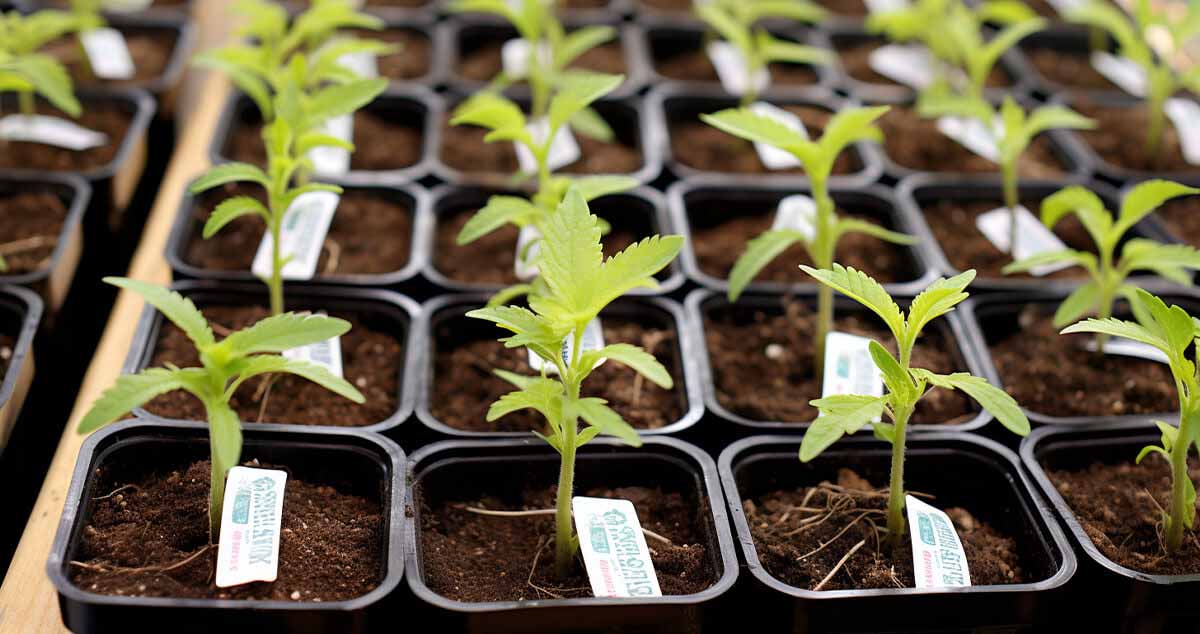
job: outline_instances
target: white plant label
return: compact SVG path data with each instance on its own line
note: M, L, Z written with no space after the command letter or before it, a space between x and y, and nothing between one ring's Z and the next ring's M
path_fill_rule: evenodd
M526 225L519 230L514 261L514 271L518 279L522 281L530 281L538 276L539 272L536 260L540 250L541 235L537 228L531 225Z
M284 280L308 280L314 277L324 243L340 198L337 194L329 192L308 192L297 197L284 214L280 233L282 258L290 258L283 267L281 273ZM273 240L270 233L265 233L252 264L252 273L261 279L270 279L272 271L272 250Z
M1200 165L1200 104L1190 99L1182 98L1173 98L1167 100L1164 106L1164 111L1171 121L1175 128L1179 139L1181 151L1186 161L1193 165Z
M547 157L547 166L551 172L571 164L578 160L582 156L581 150L568 125L564 125L559 128L552 142ZM514 143L520 171L526 173L533 173L537 171L537 162L532 152L521 143ZM542 143L549 133L549 123L547 119L543 118L528 123L526 128L530 133L536 143Z
M153 0L107 0L103 3L103 10L108 12L117 13L131 13L147 9L153 4Z
M124 36L118 30L108 27L101 27L84 32L80 36L81 43L88 58L90 67L96 76L103 79L124 80L132 79L135 75L135 66Z
M749 92L761 93L769 87L770 77L768 69L764 68L759 69L752 78L748 78L746 73L747 63L744 56L736 46L724 41L715 41L707 44L706 49L707 54L717 74L723 89L730 94L741 96Z
M972 117L945 116L938 119L936 125L941 132L976 154L995 163L999 163L999 150L997 140L997 135L1002 133L1000 121L994 123L995 130L991 129L982 122Z
M528 76L533 49L528 41L519 38L506 41L501 47L501 60L504 73L508 78L515 80L523 79ZM539 42L536 47L539 64L543 66L549 66L552 54L548 42Z
M350 171L351 159L351 153L347 150L342 148L329 146L322 146L311 149L308 153L308 158L312 161L314 171L318 174L329 176L334 175L342 175ZM326 134L347 142L353 142L353 114L346 114L326 120L322 125L323 130Z
M1087 0L1047 0L1048 2L1060 16L1064 16L1073 10L1081 7L1085 5Z
M1126 57L1120 57L1105 51L1094 51L1090 58L1093 68L1110 81L1129 94L1140 97L1144 97L1147 90L1147 81L1143 69L1134 61Z
M257 581L275 582L278 571L278 556L280 544L280 531L287 475L285 471L251 468L238 466L231 469L228 474L222 513L222 520L215 582L218 587L229 587Z
M1104 355L1116 355L1137 358L1169 364L1169 358L1161 350L1144 343L1121 337L1112 337L1104 344ZM1090 352L1096 352L1098 348L1095 338L1088 338L1084 347Z
M647 544L634 505L628 500L576 496L572 500L572 508L581 551L594 597L601 598L657 597L662 595Z
M824 369L822 384L822 397L838 395L851 395L882 396L884 387L882 374L869 353L870 339L841 332L831 332L826 335Z
M581 336L581 348L582 352L599 350L605 346L602 324L600 318L596 317L587 323ZM552 374L558 374L558 367L554 364L548 363L531 350L527 349L527 359L530 366L535 372L541 372L544 366L547 373ZM563 341L560 353L564 365L569 365L574 353L574 339L573 334L569 334ZM593 369L603 364L606 359L600 359L594 364Z
M942 511L908 494L905 499L909 533L911 537L915 582L918 589L927 588L965 587L971 585L968 563L961 541L950 518Z
M1018 242L1014 254L1009 247L1012 214L1007 207L998 208L980 215L976 219L976 227L1001 252L1011 254L1014 260L1019 260L1043 253L1063 251L1068 247L1048 228L1043 224L1023 205L1017 205L1017 228ZM1044 276L1071 267L1070 262L1039 265L1030 270L1030 274L1036 277Z
M341 346L340 345L340 337L334 337L320 342L283 351L281 355L292 360L304 361L318 365L322 367L335 376L344 378Z
M0 118L0 138L10 141L41 143L75 151L80 151L102 146L108 143L108 136L104 133L85 128L69 120L45 115L28 115L14 114Z
M909 4L906 0L863 0L869 13L875 14L901 10L908 8Z
M338 58L338 64L348 69L364 79L372 79L377 78L379 74L376 56L372 53L368 52L357 52L344 54Z
M918 90L923 89L933 82L934 77L932 57L928 49L920 45L887 44L874 49L869 55L868 62L870 67L878 73L897 82Z
M815 238L817 208L814 200L808 196L800 194L786 196L778 204L771 228L771 230L791 230L799 232L809 241Z
M760 142L754 142L754 146L761 162L767 169L774 170L792 169L801 166L800 161L792 154L784 150L769 144ZM754 102L748 108L757 115L770 119L800 134L807 139L808 135L802 121L793 113L765 102Z

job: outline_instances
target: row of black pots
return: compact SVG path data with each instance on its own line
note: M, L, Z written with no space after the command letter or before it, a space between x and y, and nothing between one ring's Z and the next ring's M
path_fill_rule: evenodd
M5 339L3 348L6 355L0 361L4 371L0 376L0 456L5 455L5 450L34 381L35 373L35 338L43 317L44 303L34 292L26 288L4 284L0 286L0 334Z

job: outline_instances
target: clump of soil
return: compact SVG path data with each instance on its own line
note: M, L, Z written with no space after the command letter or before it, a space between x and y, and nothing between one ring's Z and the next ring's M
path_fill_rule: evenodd
M76 86L125 86L153 81L161 77L169 64L177 42L177 34L170 28L129 28L121 29L134 64L134 76L129 79L100 79L93 75L86 55L76 36L63 37L49 43L43 51L62 62L67 68Z
M704 48L692 48L654 57L655 70L664 77L675 80L715 82L720 79ZM771 63L768 68L772 85L783 85L790 86L815 84L818 80L818 76L811 66L799 64Z
M102 466L97 472L96 497L69 570L71 580L77 587L94 593L123 596L324 602L348 600L371 592L383 579L382 563L385 525L379 501L339 491L337 487L288 474L281 526L278 579L274 582L258 582L222 589L214 585L217 547L209 545L208 498L211 466L207 459L133 480L115 479Z
M385 171L405 168L416 164L421 158L424 144L420 128L400 117L386 111L374 112L367 108L354 113L353 140L356 149L351 155L351 169L357 171ZM266 151L261 134L262 124L243 123L234 127L227 150L231 159L262 166L266 164Z
M403 364L403 347L393 334L368 327L359 316L332 311L330 315L350 321L352 329L340 337L344 377L362 393L366 400L361 406L305 379L290 375L272 375L247 380L235 393L230 403L242 421L337 426L364 426L387 420L398 408L400 372ZM180 367L198 366L199 362L194 346L178 328L169 323L164 323L149 367L160 367L170 363ZM147 410L157 415L173 419L206 420L205 412L199 400L184 391L178 390L157 397L145 406ZM270 311L260 306L211 306L201 308L209 322L229 331L242 329L268 316ZM274 378L263 410L262 398L257 397L261 382Z
M1200 197L1193 196L1168 202L1155 213L1163 219L1172 234L1185 242L1194 246L1200 245Z
M1069 50L1055 49L1051 45L1037 46L1028 44L1021 46L1022 52L1042 77L1047 80L1070 89L1100 91L1120 91L1120 89L1092 66L1089 52L1084 50Z
M904 86L890 78L875 71L870 64L870 55L877 49L888 43L882 39L856 40L850 43L839 45L835 44L844 71L853 78L864 83L894 86ZM986 87L1006 87L1012 85L1012 80L1000 66L995 66L991 71L985 83ZM861 0L848 0L854 3L861 4Z
M852 470L843 468L839 470L837 483L823 482L814 487L773 491L742 502L758 555L768 573L793 586L813 590L915 588L912 555L906 537L894 551L886 544L887 489L875 487ZM976 518L963 507L942 508L951 519L965 550L972 586L1025 583L1026 578L1016 541ZM859 543L859 548L838 568L839 561ZM832 571L834 575L818 588Z
M1076 111L1097 121L1096 129L1076 132L1105 162L1125 169L1148 171L1184 171L1197 169L1183 158L1180 137L1168 117L1165 121L1158 155L1150 155L1147 150L1147 132L1150 128L1149 121L1149 112L1144 103L1139 102L1124 106L1102 106L1082 101L1076 104Z
M698 170L731 173L758 173L803 174L802 168L778 170L769 170L762 164L752 143L717 129L700 120L698 113L687 113L668 122L672 155L676 161ZM797 115L803 123L810 137L819 139L832 113L827 110L811 106L781 105L783 109ZM849 174L864 167L856 151L843 152L836 158L833 174L838 175Z
M507 501L489 497L430 506L419 485L414 494L420 506L420 548L425 582L431 590L454 600L470 602L509 601L587 597L593 596L582 562L578 560L570 577L559 581L554 572L554 515L495 517L472 512L467 508L498 510L554 509L556 487L529 487L522 491L516 506ZM628 499L634 504L642 527L670 540L670 545L647 536L647 542L663 596L695 594L711 586L718 576L707 553L701 514L707 511L679 492L643 487L587 490L583 496Z
M0 169L21 169L55 171L87 171L107 165L114 159L131 123L132 115L118 105L107 102L87 102L79 119L75 119L54 108L39 105L36 110L38 114L67 119L83 127L106 134L108 142L92 149L77 151L39 143L19 141L0 141Z
M49 266L51 257L61 235L68 211L62 200L55 194L44 191L13 191L0 194L0 254L8 267L4 275L22 274L40 270Z
M464 52L455 69L459 76L468 80L484 82L490 81L502 71L501 51L504 41L489 41L478 47ZM570 68L608 74L627 74L623 46L619 40L613 40L589 50L581 55L568 66Z
M844 16L863 17L869 14L866 4L863 0L817 0L817 4L838 15Z
M885 138L884 147L887 155L898 164L909 169L932 172L977 173L999 173L999 165L976 154L938 130L936 119L921 118L912 107L894 105L878 122ZM1017 161L1017 171L1021 178L1050 180L1063 178L1066 167L1055 155L1048 135L1037 136Z
M512 143L504 142L485 143L484 138L488 131L481 127L465 125L451 126L448 121L452 115L448 114L443 118L441 160L449 167L468 173L501 173L507 175L515 173L520 169ZM578 174L626 174L635 172L643 167L643 158L639 149L618 139L613 142L600 141L580 134L574 134L581 151L581 159L556 171L563 173Z
M1048 474L1055 487L1067 502L1090 539L1105 556L1122 566L1148 573L1174 575L1200 573L1200 545L1194 533L1186 533L1180 552L1166 557L1163 545L1163 511L1171 508L1171 476L1169 462L1157 454L1152 454L1136 465L1131 454L1128 461L1115 464L1094 463L1079 471L1048 470ZM1200 464L1192 457L1189 461L1188 476L1193 482L1200 479Z
M728 308L710 311L705 315L704 329L718 402L733 413L758 421L811 422L819 413L808 402L821 397L821 378L813 375L813 335L816 317L814 310L796 300L785 300L783 315L774 310ZM959 392L935 388L919 402L912 418L912 423L949 424L967 422L978 411L972 402ZM918 340L912 354L911 365L941 374L967 370L957 359L956 347L950 336L934 326ZM872 338L881 343L894 355L899 354L891 334L882 324L858 314L836 311L834 330Z

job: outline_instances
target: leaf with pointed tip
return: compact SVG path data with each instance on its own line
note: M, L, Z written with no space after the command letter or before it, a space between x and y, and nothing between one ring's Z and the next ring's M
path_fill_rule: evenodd
M813 145L807 137L771 118L758 114L747 108L734 108L724 110L711 114L701 114L700 118L706 123L732 135L754 142L761 142L791 152L801 147Z
M799 455L802 462L809 462L847 433L854 433L883 414L885 398L860 395L837 395L811 401L810 404L819 409L820 414L803 436Z
M593 25L576 29L567 34L554 52L554 66L561 69L569 65L586 52L616 38L616 30L610 26L599 26Z
M839 218L835 225L835 230L838 236L851 233L860 233L872 236L894 244L910 245L915 244L919 241L918 237L888 229L878 224L856 218Z
M1007 392L989 383L986 379L961 372L944 375L938 375L925 371L920 375L939 387L949 387L964 392L994 417L1005 427L1019 436L1026 436L1030 431L1030 423L1018 404Z
M614 437L631 446L638 447L642 445L642 441L635 429L616 412L607 406L604 399L592 397L586 397L578 400L575 404L579 414L590 426L598 429L601 434Z
M316 314L303 314L291 312L267 317L248 327L230 334L224 341L236 352L243 355L262 353L277 353L339 337L350 330L350 323L345 320Z
M590 350L582 353L579 363L580 367L587 368L593 367L599 359L608 359L622 364L632 369L663 389L671 389L674 384L669 372L656 357L638 346L624 343L608 344L597 350Z
M587 313L602 284L599 279L603 264L600 229L596 217L591 214L581 194L575 190L569 190L555 212L543 224L543 245L536 260L542 278L566 310L572 313L571 320L581 323L591 318Z
M1099 285L1093 280L1078 287L1059 305L1053 317L1053 325L1060 329L1079 320L1083 315L1095 309L1099 300Z
M165 287L127 278L113 277L105 277L103 281L114 286L131 291L142 297L145 302L153 306L182 331L198 349L215 344L215 337L204 316L189 299Z
M793 230L768 230L748 242L744 251L737 259L730 273L728 294L730 301L736 301L758 273L777 257L798 242L807 244L803 233Z
M874 363L881 373L883 381L889 392L897 402L908 403L914 402L920 397L908 371L878 342L871 340L868 345L868 351Z
M86 434L115 421L134 409L162 394L185 387L181 376L182 372L203 373L198 369L179 369L149 368L137 374L128 374L120 376L114 385L105 391L92 405L79 424L77 433Z
M1170 355L1169 346L1166 341L1156 336L1140 325L1114 318L1097 319L1093 318L1069 326L1061 331L1062 334L1088 333L1122 337L1150 345Z
M572 179L571 186L577 189L586 201L590 202L598 198L613 194L620 193L634 189L639 185L639 181L629 176L617 175L598 175L596 176L586 176Z
M261 202L249 196L235 196L224 200L214 209L204 226L202 234L205 239L210 238L230 222L239 217L252 214L257 215L266 222L270 216L269 212Z
M818 270L802 264L801 269L819 281L844 294L858 302L880 316L896 338L900 339L905 327L905 322L898 306L883 287L868 275L851 267L847 267L834 263L831 269Z
M576 112L569 121L570 128L585 137L604 142L612 142L616 137L615 133L608 123L594 108L588 107Z
M544 359L556 359L561 348L561 343L567 331L557 331L544 319L526 308L513 306L491 306L467 312L467 317L491 321L501 327L516 334L503 340L507 347L527 347Z
M572 74L568 79L561 82L556 93L550 102L548 109L548 119L551 130L557 130L598 99L614 90L624 79L624 75L611 75L595 73Z
M940 278L931 284L912 301L909 308L904 343L910 349L923 329L933 320L951 311L960 303L969 297L965 290L975 278L976 272L972 269L949 278Z
M487 414L487 421L492 422L509 413L523 409L534 409L540 413L548 420L554 420L556 426L562 415L563 388L560 383L552 379L538 377L529 379L526 385L519 390L505 394L491 405Z
M1118 216L1117 226L1122 234L1134 226L1137 222L1169 200L1181 196L1200 193L1200 189L1165 180L1151 180L1140 183L1131 189L1125 196L1122 202Z
M1140 270L1150 270L1181 284L1192 285L1192 275L1186 271L1200 270L1200 251L1189 245L1179 244L1164 244L1148 239L1135 238L1127 242L1123 247L1119 268L1125 272Z
M627 247L604 262L588 312L594 315L610 302L634 288L643 287L653 288L657 286L654 275L668 266L675 258L683 246L684 237L675 235L659 236L655 235Z
M365 402L364 396L351 384L344 379L335 375L322 365L302 360L292 359L277 355L257 355L244 358L232 365L238 372L241 381L264 374L284 373L294 375L310 381L358 404Z
M1085 252L1066 249L1059 251L1043 252L1005 265L1002 269L1002 273L1007 274L1026 272L1042 266L1066 263L1081 266L1093 272L1097 270L1097 260L1094 254Z
M520 227L532 222L539 212L538 208L525 198L503 195L494 195L489 198L486 205L472 216L462 228L456 239L458 245L468 244L510 223Z

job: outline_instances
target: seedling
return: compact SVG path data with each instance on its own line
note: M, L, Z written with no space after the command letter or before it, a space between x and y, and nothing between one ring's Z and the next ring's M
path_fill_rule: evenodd
M1200 381L1197 377L1195 351L1190 359L1187 352L1200 337L1200 323L1177 305L1168 306L1160 299L1139 288L1129 296L1139 323L1110 318L1090 319L1065 328L1061 333L1093 333L1097 335L1124 337L1153 347L1165 354L1175 381L1180 405L1180 417L1177 427L1161 421L1154 421L1161 432L1161 446L1149 445L1140 451L1135 460L1139 463L1151 453L1159 453L1169 461L1171 470L1171 501L1169 510L1163 512L1165 527L1163 545L1168 554L1178 553L1183 543L1184 529L1194 528L1196 490L1188 474L1188 453L1197 440L1197 431L1200 427Z
M870 108L844 108L830 119L820 140L814 141L771 118L758 114L747 108L729 109L712 114L701 115L702 120L721 130L747 140L769 144L789 152L801 163L809 179L816 208L815 217L808 232L793 229L769 230L751 240L735 264L729 278L729 299L735 302L745 288L768 263L796 243L803 245L813 263L820 268L831 268L839 239L847 233L865 233L896 244L913 244L916 238L859 219L838 217L828 190L828 181L838 155L850 144L861 140L882 141L882 134L873 123L889 110L887 106ZM832 326L833 310L833 290L823 285L818 288L818 318L815 345L816 376L822 376L825 339Z
M209 505L210 541L218 538L227 472L239 463L242 445L242 432L237 415L230 405L230 399L245 381L264 374L287 373L307 379L357 403L365 399L352 385L318 365L281 356L283 351L340 336L349 330L350 323L325 316L290 313L272 316L217 341L204 316L189 299L160 286L129 279L109 277L105 282L136 293L157 309L192 341L201 361L201 367L178 368L173 366L146 369L136 374L123 375L95 401L78 426L78 433L87 434L114 421L159 395L178 389L187 391L203 403L208 421L212 467Z
M544 222L544 242L536 258L546 292L530 297L530 309L512 306L492 306L468 312L469 317L491 321L515 334L501 339L507 348L526 347L557 368L557 376L549 376L544 365L541 376L531 377L500 371L496 374L518 387L492 404L486 417L491 422L511 412L528 408L536 410L547 420L547 434L535 433L557 451L561 458L556 505L556 571L560 579L567 576L578 542L572 531L571 502L577 449L603 432L635 447L641 444L637 432L600 398L581 396L583 383L600 360L607 359L627 366L657 385L669 389L673 383L668 371L650 353L630 344L610 344L599 349L583 350L582 340L584 329L609 303L635 287L655 285L654 275L672 261L683 244L682 236L650 237L605 260L601 246L601 226L598 218L590 214L582 193L575 189L568 191L557 211ZM580 417L589 427L580 429Z
M1132 301L1137 289L1125 280L1136 271L1149 271L1179 284L1192 285L1194 272L1200 269L1200 251L1188 245L1159 243L1150 239L1132 238L1123 245L1119 259L1115 258L1116 249L1125 234L1138 222L1168 200L1181 196L1200 193L1199 189L1164 180L1156 180L1140 183L1126 195L1115 218L1096 194L1081 186L1067 187L1046 198L1041 207L1041 220L1050 229L1069 214L1077 217L1095 244L1098 254L1070 249L1044 253L1009 264L1003 269L1004 273L1022 272L1049 264L1067 264L1083 267L1092 279L1076 289L1060 304L1053 317L1054 326L1061 328L1088 314L1096 314L1101 320L1111 316L1113 304L1118 296ZM1097 337L1097 351L1102 353L1107 337L1102 334Z
M61 11L44 10L25 16L15 11L0 14L0 91L13 91L17 93L20 114L31 116L35 113L35 95L40 95L57 108L73 117L78 117L83 109L75 96L72 81L66 68L52 56L37 52L43 45L75 30L75 22L71 15Z
M805 266L800 267L816 279L860 303L882 319L894 337L899 351L899 360L878 342L870 341L869 351L882 376L888 393L880 397L861 395L834 395L810 401L821 413L802 438L800 461L809 462L846 434L854 434L869 423L876 437L889 443L892 449L887 519L887 536L894 548L905 532L904 507L904 463L907 426L918 402L929 390L939 388L962 391L995 417L1004 427L1021 436L1029 434L1030 423L1013 398L984 379L962 372L942 375L910 365L912 350L923 329L936 318L948 313L969 296L965 290L975 276L975 270L970 270L948 279L942 278L934 282L911 301L907 317L880 284L862 272L836 264L832 268L820 270ZM891 422L881 422L885 413Z

